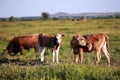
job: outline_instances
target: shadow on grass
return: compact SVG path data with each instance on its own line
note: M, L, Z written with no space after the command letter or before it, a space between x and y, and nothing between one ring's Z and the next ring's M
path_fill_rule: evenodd
M2 64L9 64L9 65L13 65L14 66L14 65L17 65L17 66L48 66L51 65L51 63L47 61L41 62L40 59L22 60L20 58L12 58L12 59L9 59L9 58L8 59L6 55L0 55L0 67ZM118 60L116 61L116 59L114 59L114 57L111 57L111 66L116 66L117 67L117 66L120 66L120 63L119 62L120 60ZM101 59L102 63L100 63L100 66L101 64L106 64L106 61L105 62L106 58L104 57L104 58L102 57L102 59ZM61 60L61 61L58 61L63 64L66 64L67 62L65 62ZM89 63L85 63L85 64L89 64ZM86 62L88 62L87 60ZM102 60L103 60L103 61Z
M51 64L47 62L42 62L38 59L32 60L21 60L18 58L14 59L10 59L6 58L3 54L3 56L0 56L0 65L5 64L15 65L22 66L30 66L41 65L46 66Z

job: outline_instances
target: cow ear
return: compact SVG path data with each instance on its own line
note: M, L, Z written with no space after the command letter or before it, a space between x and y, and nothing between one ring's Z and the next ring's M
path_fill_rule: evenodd
M73 36L72 39L75 39L75 36Z

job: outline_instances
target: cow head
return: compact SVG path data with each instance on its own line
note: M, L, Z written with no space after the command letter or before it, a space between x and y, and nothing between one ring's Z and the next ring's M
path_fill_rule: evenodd
M70 43L71 47L72 48L78 46L87 46L88 44L88 43L84 37L78 34L74 36L73 37Z
M62 40L62 36L63 38L64 34L57 34L55 37L58 44L60 44Z

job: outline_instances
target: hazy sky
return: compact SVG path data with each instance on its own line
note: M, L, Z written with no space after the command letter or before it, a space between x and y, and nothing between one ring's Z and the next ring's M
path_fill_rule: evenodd
M13 16L17 17L28 16L40 16L42 12L49 12L47 13L51 14L59 12L76 13L93 12L120 12L120 0L0 0L0 17L8 17Z

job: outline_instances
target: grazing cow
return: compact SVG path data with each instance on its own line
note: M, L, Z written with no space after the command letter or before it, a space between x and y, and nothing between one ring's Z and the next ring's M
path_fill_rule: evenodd
M8 53L6 54L14 53L14 55L16 55L19 51L22 56L23 52L23 49L25 49L29 51L29 48L34 48L36 53L37 51L38 53L38 34L31 34L33 35L19 36L15 37L11 40L10 41L8 45L4 51L3 53Z
M70 45L72 49L75 56L75 60L76 64L78 61L78 57L80 57L80 62L82 65L83 57L83 52L90 52L95 51L96 57L96 64L97 66L101 58L100 50L101 51L104 53L105 57L106 55L108 65L110 65L110 55L107 50L108 44L108 36L105 34L99 33L101 34L97 34L85 35L81 36L83 35L78 34L74 36L73 37L70 43Z
M44 60L44 54L45 48L50 49L48 48L52 49L53 63L55 60L54 61L55 54L56 52L56 61L58 64L58 59L59 49L61 45L62 37L65 35L61 34L58 34L54 36L43 33L41 34L40 34L38 39L39 43L39 49L41 57L41 62L45 61Z

